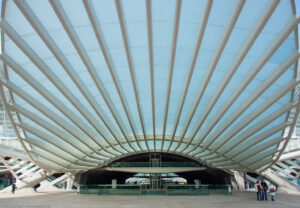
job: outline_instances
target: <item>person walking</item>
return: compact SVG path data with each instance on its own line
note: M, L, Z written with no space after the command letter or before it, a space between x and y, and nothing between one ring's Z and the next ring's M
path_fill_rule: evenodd
M262 193L262 200L266 200L267 201L268 200L267 197L268 186L266 182L263 180L261 181Z
M35 187L33 187L35 192L37 192L37 188L41 187L40 186L40 183L37 184L33 186Z
M270 189L271 200L274 201L275 201L275 194L277 190L275 185L271 183L270 182L270 186L269 189L270 187L269 191Z
M14 182L12 185L12 189L11 191L14 195L16 188L16 184Z
M262 200L262 191L261 193L262 189L261 186L258 180L255 185L255 189L257 194L257 200Z

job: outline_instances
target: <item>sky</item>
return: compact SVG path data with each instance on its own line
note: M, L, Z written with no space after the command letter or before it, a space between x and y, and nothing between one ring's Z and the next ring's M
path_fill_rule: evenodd
M300 0L295 0L296 8L298 16L300 13Z
M297 15L300 15L300 0L295 0L296 8ZM300 39L300 27L298 24L298 43ZM300 43L299 44L300 46Z
M294 0L296 5L296 11L297 15L300 15L300 0ZM300 27L298 24L298 29L299 33L298 31L298 36L299 46L300 44L300 40L299 42L300 38ZM2 0L0 0L0 12L1 10L2 4ZM284 0L282 1L286 1L288 0ZM299 49L300 51L300 46Z

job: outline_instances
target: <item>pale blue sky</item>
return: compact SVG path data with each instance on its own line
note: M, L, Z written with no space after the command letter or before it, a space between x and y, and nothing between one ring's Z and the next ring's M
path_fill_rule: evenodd
M300 0L295 0L297 13L299 16L300 10Z
M300 0L295 0L297 14L300 15ZM298 42L300 38L300 32L298 32ZM300 31L300 28L298 24L298 31Z
M296 7L297 15L300 15L300 0L295 0ZM299 39L300 41L300 27L298 24L298 32L299 30L298 35L298 37L299 45L300 43ZM1 10L2 4L2 0L0 0L0 12ZM300 51L300 48L299 49Z

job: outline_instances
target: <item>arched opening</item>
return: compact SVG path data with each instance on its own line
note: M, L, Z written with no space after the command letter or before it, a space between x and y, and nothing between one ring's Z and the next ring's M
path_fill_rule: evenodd
M82 185L105 184L112 184L113 179L119 184L125 184L126 180L139 174L144 174L145 177L154 178L163 182L163 174L172 173L186 180L186 184L193 184L197 183L215 185L213 184L223 185L230 184L230 175L227 173L219 169L209 167L196 161L186 157L174 154L166 153L143 153L130 156L117 160L112 163L100 168L89 170L77 176L77 182ZM153 158L150 157L159 157L154 159L156 164L153 164ZM156 173L153 169L158 170Z

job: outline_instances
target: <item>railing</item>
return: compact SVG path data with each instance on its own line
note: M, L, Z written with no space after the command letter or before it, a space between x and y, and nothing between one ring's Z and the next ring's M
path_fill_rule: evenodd
M53 176L48 176L50 177L46 178L47 181L51 183L53 181L57 179L56 177L52 175ZM64 186L65 185L61 182L59 182L53 185L58 188L63 188Z
M23 149L20 143L17 139L16 137L11 138L9 137L10 138L6 137L0 137L0 145L1 145L5 146L10 147L17 150L23 150Z
M165 185L160 189L150 189L147 185L125 184L120 185L79 185L79 194L87 194L110 195L208 195L212 194L231 195L231 185L188 185L190 184L184 185L173 185L167 184L169 185Z
M166 193L168 195L208 195L210 194L209 189L209 185L184 185L168 184L170 185L165 185Z
M291 138L287 146L286 147L285 151L283 152L290 152L296 150L300 150L300 137L295 137L297 138Z
M98 188L98 195L141 195L141 186L139 185L133 185L135 184L130 185L124 184L126 185L121 184L123 185L114 185L116 186L108 185L99 185Z
M162 162L157 166L152 166L154 165L148 162L117 162L110 164L105 167L205 167L205 165L200 163L194 162Z
M206 195L215 194L230 195L231 193L231 186L229 185L188 185L190 184L182 185L172 184L168 184L167 186L166 184L167 195Z

